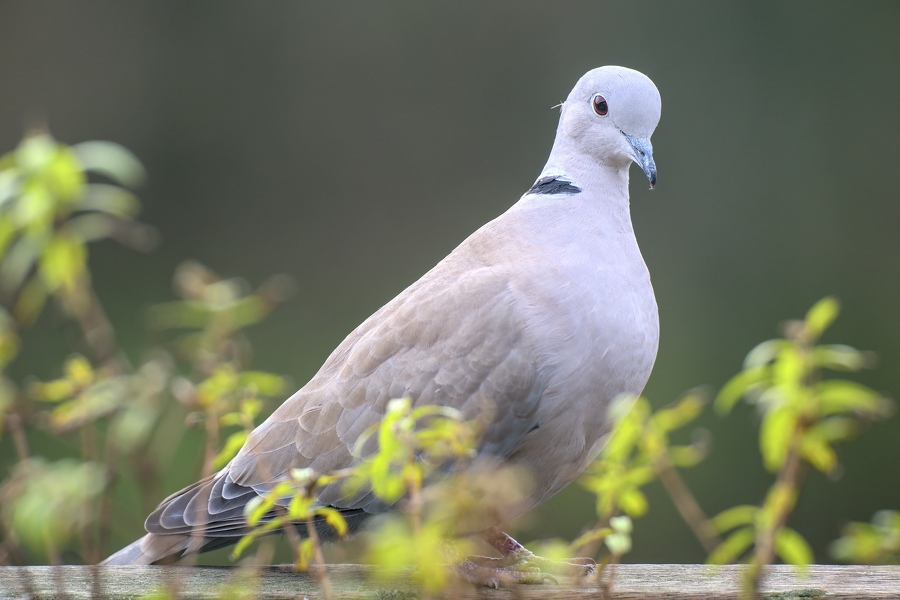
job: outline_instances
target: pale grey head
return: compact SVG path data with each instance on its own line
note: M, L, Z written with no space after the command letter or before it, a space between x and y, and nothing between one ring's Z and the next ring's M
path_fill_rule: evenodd
M589 155L598 162L621 168L633 161L640 166L653 187L656 182L656 166L653 159L650 138L660 119L661 103L659 92L653 82L646 75L634 70L617 66L604 66L590 71L581 77L563 104L558 136L562 135L569 139L567 145L573 151Z

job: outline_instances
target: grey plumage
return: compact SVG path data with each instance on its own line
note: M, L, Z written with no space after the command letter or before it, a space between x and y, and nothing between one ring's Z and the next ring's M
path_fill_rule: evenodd
M107 559L105 564L149 564L232 543L246 532L243 511L248 500L266 492L293 467L328 472L353 465L352 449L360 434L383 416L389 399L409 396L414 403L453 406L470 419L491 412L478 447L479 454L526 467L533 476L532 494L522 506L524 511L542 502L571 482L598 453L611 424L606 410L618 394L640 394L651 372L658 343L657 309L649 277L634 236L629 212L628 169L634 160L653 183L657 174L649 139L660 117L658 90L645 75L620 67L601 67L582 76L562 107L559 126L549 161L534 185L511 209L479 229L425 275L364 322L340 344L315 376L252 433L241 451L222 471L167 498L146 520L147 535ZM318 502L341 509L354 527L387 507L365 488L351 495L334 483L320 492ZM591 99L602 93L609 114L596 113Z

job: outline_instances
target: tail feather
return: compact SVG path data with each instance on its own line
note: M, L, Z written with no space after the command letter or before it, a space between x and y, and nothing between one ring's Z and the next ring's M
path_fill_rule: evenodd
M148 534L118 551L101 562L100 565L142 565L163 564L176 561L188 552L194 551L193 546L197 545L198 538L188 535L165 535Z

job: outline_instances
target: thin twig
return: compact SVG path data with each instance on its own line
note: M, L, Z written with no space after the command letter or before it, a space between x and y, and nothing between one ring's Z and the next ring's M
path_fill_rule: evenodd
M694 496L686 485L676 469L674 469L664 453L654 457L654 468L668 494L682 518L687 523L707 554L711 553L720 545L721 540Z
M6 420L7 428L10 432L17 455L18 462L24 462L30 458L30 450L21 417L18 412L10 411L6 416Z

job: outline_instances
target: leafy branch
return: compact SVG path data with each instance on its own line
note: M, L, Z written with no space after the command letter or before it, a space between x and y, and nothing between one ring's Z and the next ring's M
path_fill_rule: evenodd
M818 341L837 316L840 306L834 298L824 298L811 308L803 321L790 321L785 327L785 337L761 343L747 355L743 371L726 383L714 402L719 413L728 413L743 396L763 413L759 443L765 467L777 476L761 507L746 505L727 510L714 517L713 524L720 533L730 532L727 538L710 556L710 563L730 562L746 555L750 547L754 548L745 582L748 595L756 592L764 568L777 556L789 563L801 566L813 561L813 551L800 533L788 527L787 522L797 502L806 471L809 466L828 475L836 473L838 466L835 444L852 439L865 423L890 415L891 403L870 388L849 380L824 378L824 370L855 372L869 365L869 355L844 345L819 345Z

